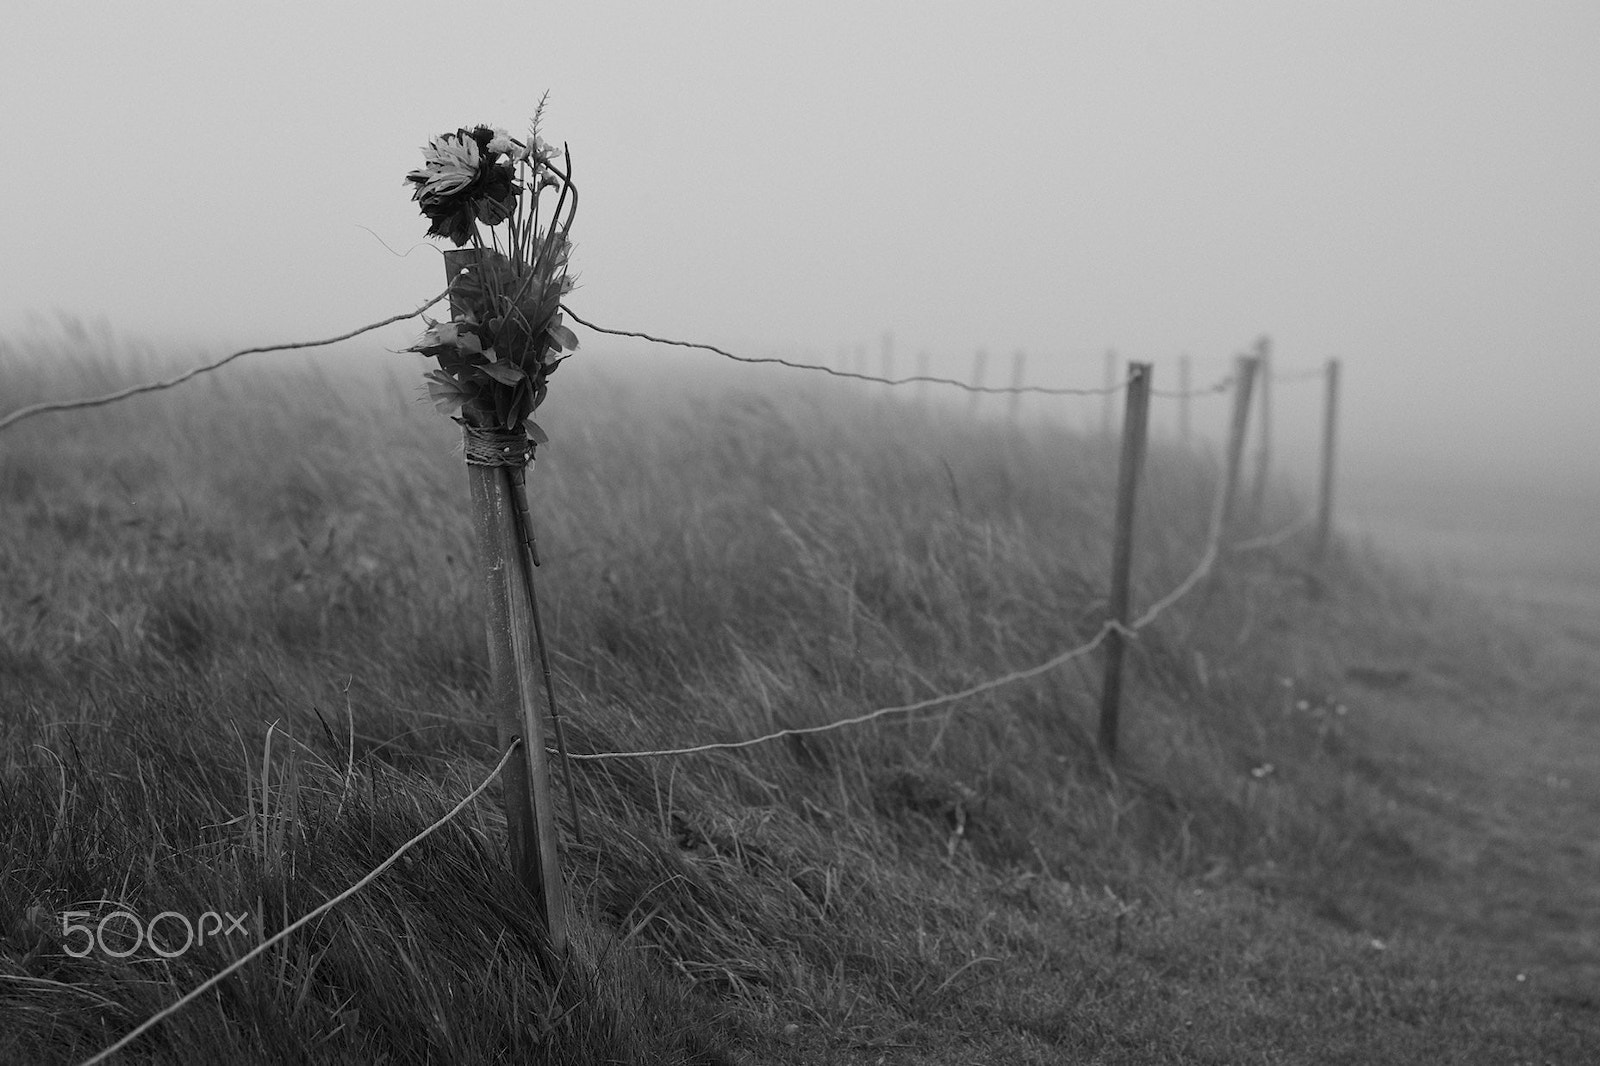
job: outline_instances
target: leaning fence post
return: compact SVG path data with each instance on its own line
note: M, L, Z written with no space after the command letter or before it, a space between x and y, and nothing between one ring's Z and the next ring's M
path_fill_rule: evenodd
M1319 495L1319 505L1315 557L1319 560L1325 555L1331 536L1338 395L1339 390L1340 360L1330 357L1326 366L1324 418Z
M536 705L534 656L530 644L534 606L530 598L529 562L519 535L513 469L525 467L528 457L526 435L488 427L463 425L479 570L485 597L490 702L501 748L520 736L526 758L512 760L505 770L503 790L512 872L536 900L555 953L566 951L567 923L543 719ZM481 253L475 248L444 252L447 276L452 283L464 269L478 265ZM452 296L452 314L462 316L466 309Z
M1251 502L1251 521L1259 523L1263 517L1269 476L1271 449L1272 356L1270 339L1264 335L1257 341L1256 352L1257 363L1259 427L1256 469Z
M1128 369L1127 395L1121 447L1113 551L1109 630L1106 634L1104 670L1098 737L1100 750L1107 759L1114 761L1116 753L1122 682L1122 666L1130 608L1131 570L1135 508L1139 476L1146 446L1152 364L1131 362Z
M1234 379L1234 396L1226 456L1225 479L1214 506L1209 542L1218 550L1217 562L1219 566L1223 557L1224 539L1231 524L1241 465L1253 383L1258 363L1254 357L1242 355L1237 357Z

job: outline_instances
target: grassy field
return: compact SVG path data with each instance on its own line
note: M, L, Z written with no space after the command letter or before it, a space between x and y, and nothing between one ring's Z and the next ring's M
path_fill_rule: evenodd
M573 769L587 839L577 844L561 810L575 931L572 957L551 961L509 876L496 792L488 794L367 888L139 1041L120 1059L131 1063L1585 1063L1600 1060L1600 645L1581 628L1503 615L1461 585L1420 576L1346 543L1319 571L1296 542L1233 558L1228 569L1165 613L1131 648L1120 764L1097 759L1097 659L915 718L737 751L579 764ZM74 415L41 417L0 435L0 1063L74 1063L90 1056L273 932L359 879L446 811L495 765L494 730L479 707L486 667L458 433L395 374L233 368L170 393ZM736 738L830 720L970 685L1040 661L1095 634L1105 614L1115 456L1108 443L1040 425L970 424L959 407L921 413L878 392L751 370L742 387L685 379L676 354L650 374L606 375L604 355L587 354L552 382L551 442L529 480L545 563L540 574L569 739L577 751L615 751ZM1137 558L1139 603L1168 591L1199 560L1216 472L1204 460L1157 446L1150 457ZM249 913L242 929L168 958L149 947L121 958L63 934L62 915ZM86 337L0 350L0 410L121 380L103 358L83 361ZM1289 521L1294 500L1275 498L1264 527ZM127 949L126 919L107 926L112 953Z

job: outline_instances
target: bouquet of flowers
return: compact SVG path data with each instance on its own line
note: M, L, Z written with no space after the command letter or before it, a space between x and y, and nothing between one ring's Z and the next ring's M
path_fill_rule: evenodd
M452 317L447 323L425 319L428 329L409 350L437 359L440 367L427 373L429 393L437 408L471 429L524 434L532 447L549 439L531 417L546 397L548 376L579 346L576 336L561 321L560 300L571 288L569 235L578 199L571 177L570 151L557 152L540 137L537 112L525 142L512 138L503 130L482 125L436 136L423 149L424 165L406 175L422 214L430 220L427 235L450 240L461 251L445 253L451 269L461 265L450 290Z

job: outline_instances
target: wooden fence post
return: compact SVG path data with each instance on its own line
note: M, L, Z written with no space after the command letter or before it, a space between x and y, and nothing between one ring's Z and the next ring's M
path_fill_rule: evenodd
M1117 382L1117 355L1114 349L1106 349L1104 365L1104 389L1101 432L1107 438L1111 437L1114 415L1114 392Z
M1008 420L1014 424L1017 420L1019 413L1026 368L1026 353L1019 349L1014 354L1012 380L1011 386L1014 391L1009 394L1008 411Z
M1109 760L1114 761L1117 747L1126 627L1129 620L1134 517L1139 477L1146 447L1149 402L1152 374L1152 364L1131 362L1129 370L1119 469L1118 494L1115 524L1110 601L1110 620L1112 627L1106 636L1104 670L1098 737L1100 751Z
M980 348L975 355L971 381L974 388L981 388L984 383L987 359L987 352ZM970 394L969 411L969 416L975 416L977 412L982 393L975 391Z
M1226 554L1224 540L1231 524L1247 428L1251 394L1257 363L1254 357L1241 355L1236 358L1234 397L1226 456L1225 480L1214 507L1209 541L1219 549L1216 564L1219 568Z
M1315 558L1321 561L1327 550L1331 536L1338 394L1339 390L1340 362L1338 358L1330 358L1326 365L1325 402L1321 465L1317 535L1315 547Z
M1180 355L1179 365L1179 440L1185 447L1189 444L1191 429L1191 360L1188 354Z
M1256 350L1259 403L1259 431L1256 469L1251 504L1251 520L1259 524L1263 516L1269 476L1271 445L1271 416L1272 372L1271 341L1264 335L1258 339Z
M556 955L566 951L567 921L543 720L536 705L535 662L530 640L533 623L529 562L518 533L514 478L510 467L474 461L469 450L468 474L480 575L483 584L490 679L488 695L502 749L520 737L525 757L508 762L502 783L512 870L536 901ZM462 268L478 262L475 248L445 252L447 276L452 282ZM483 431L466 428L470 446L474 434ZM461 312L452 297L452 314Z

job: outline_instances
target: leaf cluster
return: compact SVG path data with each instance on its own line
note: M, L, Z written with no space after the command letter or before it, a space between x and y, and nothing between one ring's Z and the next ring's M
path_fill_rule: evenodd
M430 396L439 410L470 426L514 431L520 426L537 445L548 439L531 417L546 397L548 376L579 346L576 336L561 322L560 299L571 290L569 233L578 201L568 151L558 164L555 151L539 136L537 115L525 143L484 125L435 138L424 149L425 166L407 175L424 215L430 219L429 235L448 238L463 250L452 254L463 267L451 286L452 320L428 323L428 329L409 350L437 359L440 366L427 374ZM554 208L542 211L540 198L553 189Z

